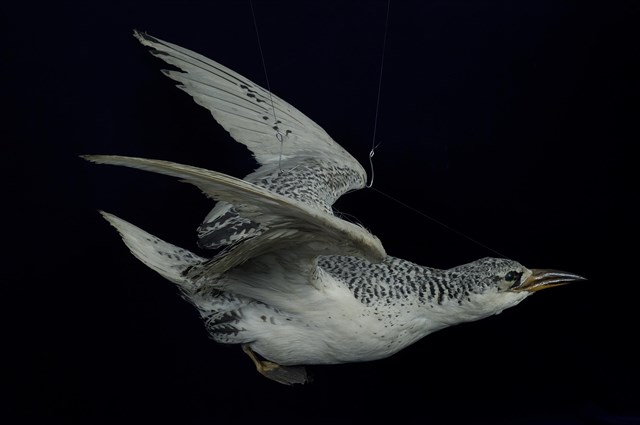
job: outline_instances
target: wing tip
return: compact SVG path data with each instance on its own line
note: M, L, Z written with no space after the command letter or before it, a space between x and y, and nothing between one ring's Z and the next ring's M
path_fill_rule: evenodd
M99 157L99 155L84 154L80 154L79 157L87 161L96 163L95 162L97 161L97 157Z
M120 159L127 158L121 156L115 155L84 154L78 156L83 159L92 163L99 164L111 164L115 165L114 161Z
M114 227L117 229L119 227L114 224L114 223L118 223L119 221L123 221L123 220L116 216L103 210L98 210L98 213L108 222Z
M137 29L133 28L133 35L141 44L145 45L149 45L157 41L156 37L151 36L145 31L141 31Z
M150 48L151 53L155 56L161 55L162 53L163 47L168 47L165 42L153 36L149 35L146 31L142 31L135 29L133 31L133 36L144 46Z

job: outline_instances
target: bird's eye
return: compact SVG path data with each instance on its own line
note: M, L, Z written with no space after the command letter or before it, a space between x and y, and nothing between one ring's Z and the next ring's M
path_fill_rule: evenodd
M519 280L522 275L523 274L515 271L509 271L505 276L505 280L509 282L513 282L517 280Z

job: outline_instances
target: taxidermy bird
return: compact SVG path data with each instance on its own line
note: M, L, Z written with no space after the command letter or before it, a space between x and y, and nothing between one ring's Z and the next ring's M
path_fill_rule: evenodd
M157 57L180 69L163 71L223 126L233 138L250 149L260 166L243 180L212 171L166 161L107 155L90 155L83 157L96 163L126 166L176 177L197 187L218 202L198 228L198 245L216 251L208 259L166 242L113 215L101 212L105 219L115 227L132 253L143 263L177 285L184 297L197 308L212 338L219 343L240 345L263 375L284 384L305 383L308 379L304 365L360 362L386 358L435 331L456 324L485 318L517 304L538 290L584 279L571 273L545 269L529 269L511 259L486 258L446 270L425 267L386 254L381 242L364 228L333 215L332 204L344 193L365 187L367 176L362 166L314 122L286 102L233 71L197 53L137 31L133 35Z

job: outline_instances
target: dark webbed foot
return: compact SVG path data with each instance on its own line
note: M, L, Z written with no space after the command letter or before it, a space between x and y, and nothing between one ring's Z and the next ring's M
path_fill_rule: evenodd
M243 345L242 348L245 353L250 357L256 367L257 371L267 378L286 385L299 384L303 384L310 381L304 366L283 366L273 362L265 360L260 360L248 345Z

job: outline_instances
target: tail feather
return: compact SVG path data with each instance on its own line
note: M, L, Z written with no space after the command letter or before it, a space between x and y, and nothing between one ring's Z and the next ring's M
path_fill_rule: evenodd
M118 231L123 240L134 256L146 265L167 279L175 283L183 290L188 293L192 293L196 286L186 275L188 270L203 263L208 260L189 251L166 242L152 235L114 215L101 211L101 215Z
M167 279L175 283L182 290L184 298L196 307L205 323L208 330L214 340L218 342L232 344L245 344L251 342L254 338L246 333L244 328L237 326L243 314L242 310L246 305L256 303L253 300L217 289L210 279L205 281L193 280L187 276L187 271L198 267L208 260L189 251L166 242L111 214L101 211L102 216L120 233L125 243L135 257Z

